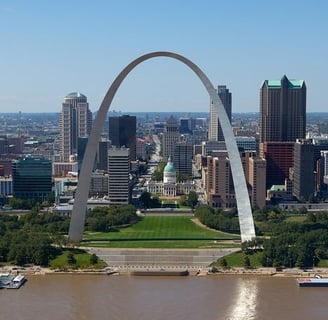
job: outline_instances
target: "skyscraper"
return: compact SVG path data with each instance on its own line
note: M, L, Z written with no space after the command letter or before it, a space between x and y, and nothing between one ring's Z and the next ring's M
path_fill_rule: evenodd
M213 104L214 103L211 103L210 108L210 123L209 127L208 140L224 141L223 133L219 122L217 114L216 109ZM230 122L231 122L232 102L232 98L231 94L225 85L218 85L217 90L217 92L222 102Z
M267 188L269 188L274 184L284 184L288 176L289 168L293 168L293 150L296 139L304 139L306 127L306 86L304 80L289 80L285 74L281 80L267 80L263 81L260 92L260 117L259 121L260 133L260 157L267 159L267 179L266 177Z
M298 199L303 200L308 200L310 196L314 194L314 147L311 139L297 139L294 146L294 164L293 187L293 193Z
M281 141L294 142L298 139L302 139L305 138L306 123L306 86L304 80L289 80L285 74L281 80L265 80L261 86L260 99L260 142L273 141L283 142Z
M126 204L130 202L131 193L130 188L129 171L130 173L130 164L129 149L124 147L120 148L113 147L108 150L108 195L110 203L115 204Z
M62 110L60 116L60 149L62 161L68 162L71 154L77 154L78 144L78 137L86 137L90 134L92 126L92 114L89 109L89 105L87 101L87 97L79 92L73 92L66 96L62 105Z
M188 141L182 141L176 143L174 148L173 161L174 165L177 170L178 173L190 177L192 177L192 170L193 150L193 146L192 142Z
M163 139L163 148L162 152L163 158L164 161L168 161L169 157L173 157L175 144L179 141L179 135L180 137L179 128L179 124L177 120L171 115L169 119L168 119L164 128Z
M136 116L124 115L122 116L116 116L114 117L110 116L108 120L109 120L109 133L108 137L111 141L111 145L118 148L125 147L130 149L130 160L135 162L136 158Z

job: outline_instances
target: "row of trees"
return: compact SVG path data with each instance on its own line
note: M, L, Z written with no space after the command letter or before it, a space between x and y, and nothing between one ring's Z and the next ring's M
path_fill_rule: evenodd
M129 225L135 223L138 219L136 212L136 208L131 205L121 205L117 206L103 207L98 207L89 212L88 213L86 219L86 229L91 231L106 232L112 231L117 229L117 227Z
M197 217L201 223L211 228L227 232L234 233L239 233L240 231L239 226L239 222L236 208L229 211L224 211L221 209L215 209L207 205L198 207L195 211L195 217Z
M271 237L263 242L263 251L262 264L265 266L276 266L297 267L302 268L315 266L323 259L328 259L328 212L323 212L318 214L308 213L306 220L303 222L290 222L284 221L274 227Z
M0 262L8 262L20 265L28 264L30 263L44 266L48 266L51 259L62 253L64 249L70 244L66 236L69 226L70 218L50 213L40 213L33 209L31 212L19 216L15 215L0 215ZM131 205L122 205L120 206L114 206L103 208L97 208L87 214L86 224L88 229L94 231L109 231L113 230L117 227L131 224L137 221L136 208ZM95 256L93 259L93 263L95 263Z
M242 250L248 255L261 252L261 261L263 266L274 267L279 266L304 268L316 266L322 260L328 259L328 212L320 212L316 213L308 212L305 219L298 221L286 219L291 215L276 207L268 207L261 210L257 209L253 212L256 225L257 235L262 235L253 240L242 244ZM201 206L195 211L195 215L204 224L212 228L228 232L239 232L239 223L236 210L225 212L206 206ZM300 210L302 214L305 214L304 210Z
M34 212L32 212L25 215L18 216L4 215L0 215L0 261L5 262L11 262L18 265L22 265L27 263L31 263L46 266L53 257L58 254L58 245L66 242L65 238L61 235L61 231L67 233L68 229L68 218L65 218L55 215L49 213L40 215Z

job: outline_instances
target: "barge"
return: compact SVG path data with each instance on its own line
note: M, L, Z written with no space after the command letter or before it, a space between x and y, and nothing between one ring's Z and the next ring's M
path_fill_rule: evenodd
M136 276L187 276L189 275L189 271L187 270L167 270L162 269L158 270L134 270L129 272L129 275Z
M316 275L312 278L298 278L296 279L299 286L302 287L328 287L328 278L323 278L319 275Z

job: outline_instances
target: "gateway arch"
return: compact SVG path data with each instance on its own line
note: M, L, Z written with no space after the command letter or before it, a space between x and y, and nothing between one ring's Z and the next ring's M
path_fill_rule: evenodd
M69 239L76 241L82 240L85 221L87 202L92 170L104 121L116 92L127 75L138 65L146 60L157 57L167 57L175 59L187 65L199 78L205 87L214 106L215 106L224 137L229 157L234 186L237 205L242 242L250 240L255 237L255 231L250 202L248 193L243 169L238 149L229 120L222 103L214 87L202 70L195 64L183 56L170 52L160 51L146 54L134 60L124 68L116 78L108 90L101 104L94 122L90 136L89 136L80 172L69 229Z

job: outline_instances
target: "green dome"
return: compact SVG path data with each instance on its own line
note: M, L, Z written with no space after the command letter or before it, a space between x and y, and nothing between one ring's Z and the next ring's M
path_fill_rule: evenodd
M168 173L173 172L171 173L176 172L176 170L173 164L170 160L170 159L169 157L168 162L164 169L164 172Z

